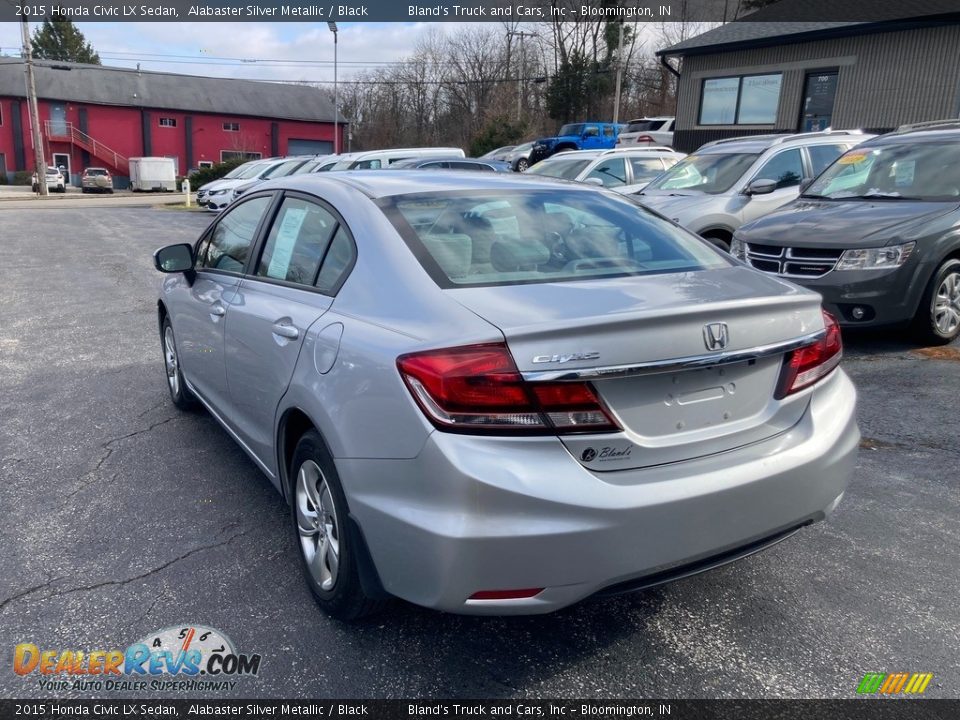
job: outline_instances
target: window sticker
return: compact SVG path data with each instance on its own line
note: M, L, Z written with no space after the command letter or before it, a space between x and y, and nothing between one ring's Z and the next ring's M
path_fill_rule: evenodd
M855 153L848 153L840 157L836 162L841 165L848 165L857 164L866 160L867 154L863 152L859 152Z
M276 279L286 279L294 248L299 236L300 230L306 216L306 208L287 208L277 234L267 274Z
M904 159L896 162L894 166L895 176L895 185L899 187L908 186L913 186L915 171L916 160L905 161Z

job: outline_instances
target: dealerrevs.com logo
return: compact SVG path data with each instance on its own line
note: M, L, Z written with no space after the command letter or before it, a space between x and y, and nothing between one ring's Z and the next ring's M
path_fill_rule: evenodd
M200 625L185 625L158 630L123 649L64 650L42 649L34 643L22 642L14 648L13 669L16 674L26 677L37 677L40 689L54 691L70 690L89 691L190 690L199 691L233 690L239 676L257 676L260 667L261 655L238 653L228 637L216 629Z

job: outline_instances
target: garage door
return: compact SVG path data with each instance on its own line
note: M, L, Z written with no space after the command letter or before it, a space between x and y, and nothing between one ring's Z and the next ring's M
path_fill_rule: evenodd
M290 138L288 144L287 155L293 156L298 155L308 155L331 154L333 151L333 143L328 141L297 139Z

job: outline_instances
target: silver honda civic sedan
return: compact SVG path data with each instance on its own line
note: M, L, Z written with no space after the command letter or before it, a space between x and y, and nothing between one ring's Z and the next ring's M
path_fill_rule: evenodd
M546 613L593 595L640 590L750 555L829 515L841 500L858 451L854 387L839 365L843 347L838 326L813 292L747 267L676 225L613 192L525 177L425 171L367 171L291 177L262 184L220 215L194 245L172 245L155 252L156 267L165 274L157 314L169 390L176 406L204 405L286 498L306 580L323 609L348 619L370 612L391 596L443 611L478 614Z

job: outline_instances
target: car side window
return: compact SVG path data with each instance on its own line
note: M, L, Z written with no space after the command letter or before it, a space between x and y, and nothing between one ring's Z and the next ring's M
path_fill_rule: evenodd
M420 169L443 169L449 167L447 163L441 161L439 162L433 162L420 165Z
M664 171L664 164L661 158L645 158L635 157L629 159L633 173L634 183L638 183L651 180Z
M626 184L626 171L625 160L622 158L612 158L603 161L589 173L587 177L600 179L604 187L614 187Z
M801 153L798 147L778 153L766 162L752 180L759 180L763 179L777 181L777 189L799 185L803 176L803 166Z
M849 148L843 145L814 145L807 148L809 153L811 162L813 177L817 176L838 158L842 154Z
M337 292L347 273L352 266L356 256L355 246L349 234L341 224L337 229L318 275L315 285L321 292L331 295Z
M596 126L587 126L583 133L584 137L599 137L599 128Z
M492 172L493 168L487 165L480 163L472 163L452 161L449 164L452 169L470 170L475 171L488 172Z
M607 126L603 128L603 133L606 138L612 138L614 135L614 126Z
M217 223L207 243L202 243L197 259L197 268L213 269L236 273L243 273L262 217L272 200L272 196L261 196L242 203L230 209Z
M317 204L298 198L289 197L284 199L268 234L255 274L259 277L312 286L331 238L337 227L337 220L330 212Z

